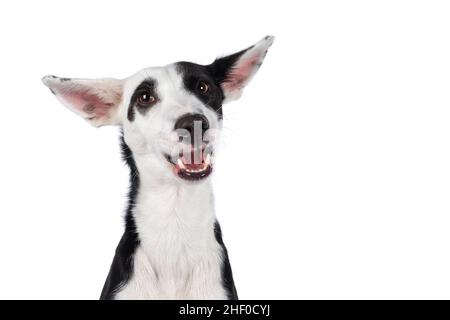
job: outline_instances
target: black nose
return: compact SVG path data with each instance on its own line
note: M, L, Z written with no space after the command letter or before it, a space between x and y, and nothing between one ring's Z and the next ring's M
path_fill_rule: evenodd
M207 119L204 115L200 114L187 114L180 117L175 124L175 129L183 129L188 131L190 135L192 143L193 145L196 135L202 138L204 134L209 128L209 123ZM194 131L198 130L198 132Z

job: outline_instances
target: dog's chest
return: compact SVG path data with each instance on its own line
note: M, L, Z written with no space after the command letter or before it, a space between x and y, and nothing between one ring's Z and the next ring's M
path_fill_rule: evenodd
M202 205L193 206L188 202L172 204L169 200L163 205L155 206L154 199L141 199L135 209L135 215L140 242L133 257L133 271L129 280L116 295L115 299L227 299L226 293L222 283L222 267L223 255L222 248L217 242L214 235L214 218L212 203L207 202ZM150 207L146 200L152 201L152 214L146 214Z
M163 267L153 264L147 256L142 247L138 247L134 257L134 264L132 277L116 295L115 299L181 299L185 300L196 299L226 299L226 294L221 282L220 265L220 261L219 257L207 257L198 262L194 265L187 265L181 260L186 260L186 257L180 257L180 265L167 265Z

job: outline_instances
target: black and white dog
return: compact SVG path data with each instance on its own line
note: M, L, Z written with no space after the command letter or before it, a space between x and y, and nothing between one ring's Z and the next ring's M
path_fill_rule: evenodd
M179 62L162 67L147 68L123 80L111 79L74 79L45 76L42 81L63 104L95 126L118 125L123 129L122 144L123 156L131 171L131 182L124 234L119 244L100 299L238 299L226 250L222 240L221 229L215 217L212 187L209 177L212 171L218 132L222 125L222 104L237 99L261 65L268 49L274 41L274 37L268 35L259 42L244 50L215 60L212 64L202 65L186 62Z

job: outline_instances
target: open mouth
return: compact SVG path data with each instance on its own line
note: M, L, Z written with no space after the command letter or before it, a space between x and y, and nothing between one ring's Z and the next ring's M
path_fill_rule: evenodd
M190 152L179 154L179 155L175 162L170 156L166 156L166 159L170 162L173 167L174 173L179 177L185 180L192 181L198 181L204 179L210 175L212 171L212 152L207 150L203 147L200 149L196 150L192 147Z

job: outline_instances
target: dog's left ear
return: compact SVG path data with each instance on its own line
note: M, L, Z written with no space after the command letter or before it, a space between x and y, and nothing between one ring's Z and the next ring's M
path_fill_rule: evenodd
M250 81L260 67L269 48L274 42L274 36L267 36L254 45L246 49L231 55L216 59L208 68L215 79L220 84L225 96L224 99L224 103L238 99L242 94L243 89Z
M120 124L119 109L122 100L123 84L121 80L108 78L102 79L77 79L61 78L54 76L47 76L42 79L43 82L60 101L64 105L71 110L86 120L92 125L97 127L105 125L116 125Z

